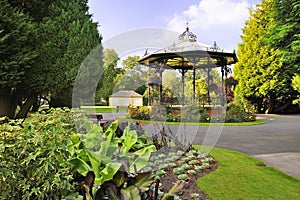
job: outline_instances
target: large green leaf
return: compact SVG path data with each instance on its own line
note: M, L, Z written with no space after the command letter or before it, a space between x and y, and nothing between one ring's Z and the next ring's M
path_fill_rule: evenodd
M132 131L129 130L129 126L127 126L124 130L123 134L121 138L122 140L122 144L121 151L126 152L128 152L137 141L138 140L138 136L136 132L137 131L132 130Z
M96 176L97 177L101 176L100 175L101 166L100 157L100 156L93 152L89 150L86 150L87 154L89 158L89 160L92 166L92 170L93 169Z
M102 142L101 145L100 150L99 152L101 156L105 156L112 157L117 150L118 149L118 145L117 143L113 143L109 141L104 141L106 142Z
M153 145L149 145L151 146L146 147L135 152L133 154L138 156L135 160L131 165L130 168L130 172L132 173L136 173L135 170L139 171L146 166L149 160L151 153L156 151L156 147Z
M89 170L90 172L90 167L86 162L79 158L74 158L69 161L69 162L75 166L75 168L81 175L86 176L86 175L88 172Z
M140 200L141 198L140 193L149 190L151 183L152 185L153 179L153 174L150 172L146 173L138 174L136 178L136 183L135 181L134 185L130 185L130 186L126 188L122 188L121 190L122 196L123 194L123 199L130 200Z
M75 148L73 142L69 140L67 144L67 148L71 155L73 156L75 153Z
M103 136L104 137L106 137L108 141L112 141L115 140L115 133L118 127L118 121L116 120L115 122L114 120L106 130Z
M120 171L118 171L116 175L113 177L113 181L117 187L119 187L123 184L128 180L127 173Z
M129 187L121 189L121 193L123 194L123 199L126 200L141 200L141 196L140 196L138 188L137 188L134 186L129 186Z
M137 175L136 180L137 180L134 185L136 187L140 190L138 191L144 192L148 190L149 190L150 186L153 182L153 176L155 176L151 173L153 172L149 172L145 173L141 173Z
M107 181L112 180L114 176L120 168L122 164L120 163L110 163L106 165L104 169L100 172L100 177L95 179L95 184L99 184L100 185Z
M92 149L96 151L99 150L102 139L101 137L102 127L95 124L93 124L92 129L88 132L84 138L85 142L85 146L90 149Z

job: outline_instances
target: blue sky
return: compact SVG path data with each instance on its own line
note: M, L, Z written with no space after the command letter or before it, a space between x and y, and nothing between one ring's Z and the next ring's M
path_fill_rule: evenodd
M98 22L100 26L99 30L103 37L104 41L116 36L125 32L148 27L169 29L180 33L185 30L186 22L188 18L190 30L198 36L198 41L207 44L212 44L216 40L220 47L229 50L237 49L237 45L240 41L241 30L249 16L249 8L260 2L260 0L146 0L129 0L125 1L119 0L89 0L90 13L93 14L93 19Z

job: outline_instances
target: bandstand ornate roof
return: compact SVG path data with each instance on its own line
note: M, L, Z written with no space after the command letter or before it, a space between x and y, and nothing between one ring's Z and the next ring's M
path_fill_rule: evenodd
M179 42L174 44L170 46L159 50L150 54L147 54L139 60L139 63L151 67L164 66L169 67L175 69L184 69L188 70L190 69L211 68L220 67L233 64L238 61L235 52L232 53L226 52L218 47L215 41L213 46L207 45L197 42L197 36L189 30L188 25L186 29L182 34L179 35Z

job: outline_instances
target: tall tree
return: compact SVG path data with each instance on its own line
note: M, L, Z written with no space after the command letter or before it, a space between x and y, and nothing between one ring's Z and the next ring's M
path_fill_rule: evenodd
M133 90L137 92L142 95L143 95L146 88L147 78L148 80L148 74L149 70L145 67L139 64L138 61L141 57L134 55L136 56L129 56L125 59L122 62L122 67L123 71L121 75L120 73L116 79L115 78L116 86L115 90L117 91L122 90Z
M299 75L295 75L292 81L292 86L294 89L295 90L300 94L300 75L298 74ZM298 95L298 99L295 100L294 103L300 103L300 95Z
M273 25L273 20L271 16L272 1L267 0L263 0L262 3L250 11L250 19L245 23L245 27L243 28L242 43L238 45L238 52L239 62L234 67L234 77L239 81L235 91L235 100L238 100L246 106L250 105L254 105L259 112L273 112L281 106L277 102L283 96L279 93L284 87L284 81L282 78L282 72L284 72L281 62L281 58L278 54L278 50L270 48L265 42L270 29Z
M278 96L282 99L277 103L282 107L277 108L278 111L285 110L289 107L294 99L296 99L299 93L293 90L292 83L292 79L295 74L300 74L300 0L273 0L272 15L274 21L274 25L270 28L270 33L268 36L267 43L273 48L279 50L279 54L282 58L282 67L281 78L283 85Z
M36 53L32 45L34 42L34 34L36 31L35 26L31 23L31 19L25 14L18 9L11 6L7 0L1 0L0 3L0 116L6 116L13 118L15 114L15 110L17 106L18 101L22 95L22 90L23 84L26 80L26 73L32 66Z
M207 86L207 84L204 78L203 77L199 79L196 82L196 90L195 92L196 98L201 99L207 97L208 93Z
M162 85L170 90L173 95L177 97L180 97L181 92L182 88L181 84L181 78L179 72L175 70L165 70L163 74L162 81Z
M103 98L107 104L110 95L112 95L116 85L115 80L118 75L122 73L122 69L118 68L117 64L119 60L119 56L118 55L115 51L114 49L105 49L104 52L103 63L104 61L104 73L99 82L96 94L96 100L99 101Z
M11 6L28 18L28 26L36 28L30 32L32 37L23 37L24 42L19 43L31 49L31 53L36 53L35 59L31 62L29 67L16 70L16 75L20 72L22 75L19 86L15 88L16 93L12 102L20 102L24 100L21 106L20 112L15 117L22 118L26 115L32 104L36 101L37 95L45 94L51 94L52 106L71 106L70 98L72 89L77 72L83 60L88 55L90 51L100 44L101 38L97 30L97 24L91 21L91 17L88 13L87 1L77 0L64 1L58 0L53 1L47 0L42 2L34 0L25 1L25 0L18 1L14 0L9 2ZM12 117L15 115L15 106L9 109L10 113L0 111L2 117L5 115ZM7 57L14 59L11 52ZM61 98L63 101L54 101ZM8 22L2 23L7 26ZM6 70L1 72L7 74ZM27 33L24 29L24 35ZM14 31L8 30L9 33ZM18 51L23 53L26 51ZM1 106L4 103L0 102ZM4 84L0 83L2 87ZM70 100L65 101L66 98ZM13 44L17 44L15 41Z
M97 30L97 23L92 22L91 15L88 14L88 7L84 2L76 0L66 2L60 2L51 6L51 10L55 17L44 18L42 28L46 34L41 36L43 41L49 41L47 42L42 42L41 55L45 54L40 61L45 64L44 70L47 69L47 74L44 87L46 91L50 89L51 97L51 105L55 107L62 106L71 106L72 89L77 72L83 61L93 49L100 45L101 39Z

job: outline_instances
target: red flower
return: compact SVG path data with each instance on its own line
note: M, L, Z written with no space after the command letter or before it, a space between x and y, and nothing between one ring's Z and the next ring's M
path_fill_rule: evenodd
M21 152L21 155L25 155L26 154L26 150L24 148Z

